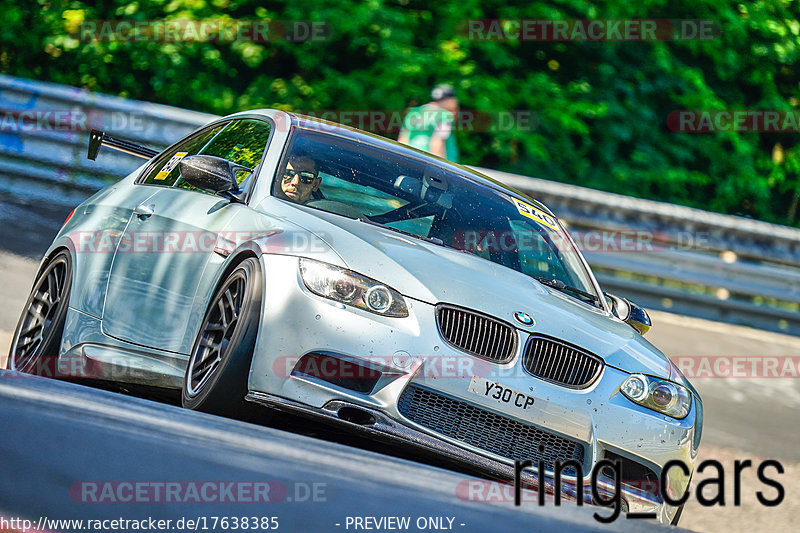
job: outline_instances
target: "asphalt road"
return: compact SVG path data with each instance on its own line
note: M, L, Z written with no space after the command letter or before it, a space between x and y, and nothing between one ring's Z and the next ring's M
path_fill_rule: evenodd
M800 429L800 378L792 377L756 379L747 377L715 377L693 380L705 402L705 426L700 459L722 457L726 460L767 458L781 460L789 471L796 473L800 457L800 446L796 446ZM0 286L0 354L7 354L10 337L30 288L39 259L69 211L42 211L33 206L0 203L0 270L5 278ZM695 356L756 357L791 356L800 358L800 338L761 331L743 327L653 312L654 326L647 338L671 357ZM722 522L731 522L726 528L731 533L770 522L773 531L780 530L790 531L795 508L791 514L788 507L766 510L754 504L747 513L738 509L724 508L715 511L689 505L681 525L701 531L715 531ZM798 479L796 474L785 478ZM765 520L768 515L773 521Z
M627 520L605 527L592 517L597 508L571 506L569 514L554 506L526 505L514 508L512 499L488 503L470 500L464 483L481 481L438 468L275 429L267 428L77 385L34 377L14 377L0 370L0 426L8 438L0 439L0 456L15 459L4 463L4 475L15 483L0 483L0 516L34 520L131 520L194 520L209 526L199 530L224 531L225 526L211 527L213 517L251 517L277 519L278 531L354 531L355 517L409 517L412 530L437 529L434 524L459 532L514 531L652 531L654 524ZM103 530L128 531L135 528L105 526ZM74 526L47 529L77 530ZM191 526L173 530L193 530Z

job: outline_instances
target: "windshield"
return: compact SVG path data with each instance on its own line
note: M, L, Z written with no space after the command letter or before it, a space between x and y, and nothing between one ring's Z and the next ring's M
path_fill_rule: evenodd
M273 194L280 198L332 213L401 231L437 244L464 251L520 272L582 300L600 305L590 277L566 232L554 217L522 199L473 181L424 157L414 158L341 137L320 132L300 129L296 131L273 185Z

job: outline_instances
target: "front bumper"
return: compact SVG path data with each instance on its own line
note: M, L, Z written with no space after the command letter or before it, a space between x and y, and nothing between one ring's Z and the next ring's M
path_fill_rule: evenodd
M314 408L298 402L259 392L249 392L247 400L270 408L334 424L372 439L413 447L420 452L444 457L459 464L467 465L479 475L502 480L514 479L515 472L514 466L491 459L412 428L388 417L385 413L375 409L363 407L346 401L332 400L321 408ZM668 523L672 515L657 496L642 490L623 485L621 492L624 512L652 514L662 523ZM614 479L600 475L595 483L597 492L607 501L616 491ZM579 482L575 477L563 476L560 482L560 492L569 500L574 501ZM521 480L525 487L540 487L539 477L535 470L522 471ZM596 504L590 486L591 480L589 475L583 479L583 502L591 505ZM556 489L553 472L545 472L544 488L548 494L554 494Z
M528 334L534 332L561 338L565 331L544 331L535 327L517 329L517 353L508 363L496 364L468 354L444 342L436 325L435 306L408 298L409 318L387 318L332 302L308 292L299 276L297 257L264 256L266 298L262 312L262 324L250 374L248 399L275 408L321 418L371 436L410 445L466 465L490 477L512 479L514 474L513 460L437 432L404 417L398 407L398 400L409 385L421 386L514 421L529 425L584 445L584 502L592 503L589 474L596 463L612 455L631 461L660 476L663 465L670 460L681 460L693 469L696 407L682 420L671 419L631 402L618 391L628 372L606 365L597 380L585 389L571 389L538 379L522 371L521 354ZM382 378L366 393L292 371L298 360L311 353L323 353L382 370ZM656 491L639 489L641 480L633 479L634 483L622 485L622 497L629 512L656 513L659 521L668 523L678 509L663 503ZM471 378L476 375L537 398L532 408L522 411L469 392ZM666 486L674 498L687 491L689 478L678 468L670 470ZM492 301L478 311L507 320L514 310L492 308ZM562 492L567 497L577 489L578 479L562 475ZM598 489L613 494L615 486L611 478L598 476ZM553 491L553 479L545 473L546 490ZM528 482L538 487L536 473L529 473ZM574 336L568 341L581 344ZM364 415L353 416L355 409Z

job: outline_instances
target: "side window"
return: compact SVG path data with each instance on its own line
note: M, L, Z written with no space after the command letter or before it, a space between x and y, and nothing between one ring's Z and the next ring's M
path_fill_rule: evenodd
M198 154L216 156L255 170L259 165L271 132L271 124L263 120L247 119L230 122L206 144L202 146ZM251 186L254 173L239 170L235 173L240 189L247 190ZM180 178L176 183L177 187L193 190L195 188Z
M183 157L197 154L216 135L225 127L224 123L204 131L202 131L162 156L148 172L148 173L139 183L169 187L173 186L179 177L178 164Z

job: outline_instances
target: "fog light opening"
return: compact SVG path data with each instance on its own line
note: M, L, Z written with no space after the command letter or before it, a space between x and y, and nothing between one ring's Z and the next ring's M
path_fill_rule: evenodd
M342 407L337 412L337 416L341 419L348 422L364 426L370 426L376 424L376 418L370 413L361 409L353 407Z

